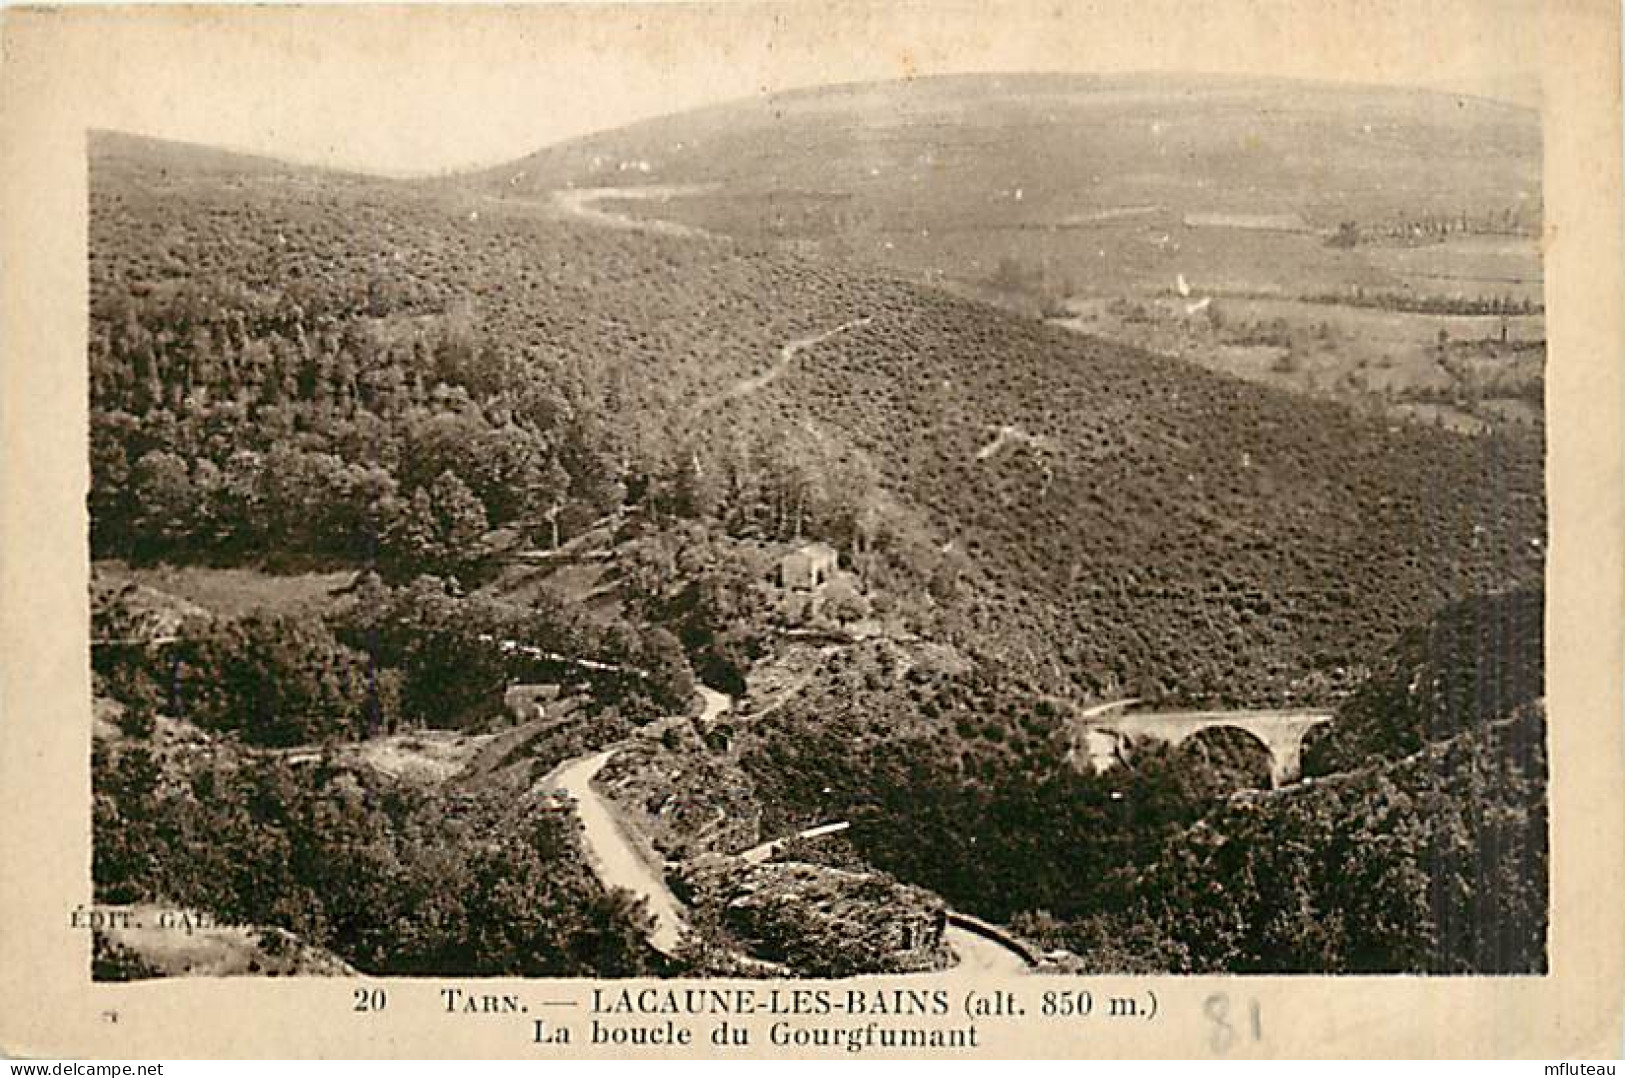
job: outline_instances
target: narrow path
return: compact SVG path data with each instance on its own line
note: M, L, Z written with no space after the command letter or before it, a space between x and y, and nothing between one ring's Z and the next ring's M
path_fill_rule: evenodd
M998 454L1007 444L1016 443L1024 444L1033 449L1048 451L1051 447L1050 440L1046 436L1030 434L1018 426L1005 424L994 429L997 434L993 440L980 448L975 455L976 460L985 461Z
M778 379L785 373L800 353L843 333L869 325L873 320L872 316L865 316L842 323L831 329L814 334L793 339L780 348L778 361L766 371L740 380L726 390L705 402L700 409L701 413L708 412L724 403L756 393Z
M686 237L705 237L713 234L699 228L656 218L642 218L601 208L597 203L607 200L666 202L675 197L705 193L716 189L716 184L647 184L622 187L565 188L551 191L553 207L570 218L600 227ZM702 414L725 402L755 393L782 376L799 353L844 332L870 324L872 317L865 316L813 335L794 339L780 348L778 363L762 374L745 378L702 405L698 411Z
M495 645L503 654L521 654L531 658L575 666L582 669L619 674L646 679L647 675L643 671L630 667L571 656L512 640L496 638L490 634L480 634L477 639L482 643Z
M745 851L738 855L742 860L753 865L765 863L791 842L800 839L811 839L847 830L850 826L849 821L840 821L806 829L796 834L762 843Z

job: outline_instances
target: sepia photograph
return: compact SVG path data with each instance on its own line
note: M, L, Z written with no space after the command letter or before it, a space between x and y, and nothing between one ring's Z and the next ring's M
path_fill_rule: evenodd
M51 651L88 731L52 741L84 885L48 908L105 1023L194 987L319 985L356 1022L409 998L436 1022L507 1014L521 1050L659 1048L651 1015L777 1014L787 991L845 1022L780 1021L750 1051L826 1054L980 1050L1026 1021L1193 1022L1217 1054L1294 1024L1244 979L1441 993L1541 992L1584 933L1613 955L1618 893L1564 916L1560 840L1600 843L1599 873L1616 871L1619 807L1605 728L1589 769L1571 740L1608 712L1547 703L1549 668L1619 635L1557 594L1617 592L1617 578L1552 576L1585 540L1555 469L1593 440L1596 565L1619 543L1606 431L1554 410L1584 358L1557 320L1618 316L1553 291L1575 275L1570 146L1577 113L1554 109L1537 3L1456 3L1403 62L1292 63L1269 19L1170 28L1168 42L1083 47L1109 13L1036 4L999 13L917 4L562 5L558 10L118 14L131 59L105 85L145 85L140 106L98 106L52 136L77 171L79 274L62 298L82 319L57 431L81 523L71 647ZM1380 54L1421 22L1391 10L1371 23ZM1427 62L1463 26L1455 60Z
M1106 77L1017 73L824 86L703 107L565 141L488 170L397 180L109 131L89 137L96 900L153 915L97 936L97 975L373 973L832 977L978 966L1040 972L1541 973L1546 963L1540 122L1527 105L1412 89L1173 75ZM160 906L204 918L207 929L179 937L156 924Z

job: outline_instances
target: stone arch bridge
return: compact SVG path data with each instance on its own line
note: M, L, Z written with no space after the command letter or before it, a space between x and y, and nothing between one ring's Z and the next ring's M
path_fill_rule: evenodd
M1124 744L1131 739L1143 738L1177 746L1189 738L1210 729L1237 729L1246 733L1262 744L1269 754L1272 786L1277 788L1297 781L1301 775L1303 742L1309 731L1334 719L1328 711L1281 709L1156 712L1129 712L1122 710L1135 701L1093 709L1079 718L1080 741L1097 773L1122 761Z

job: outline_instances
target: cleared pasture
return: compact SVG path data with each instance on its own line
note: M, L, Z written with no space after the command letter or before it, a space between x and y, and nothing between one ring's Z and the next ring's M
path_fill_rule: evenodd
M1417 294L1469 297L1505 296L1542 304L1545 290L1539 246L1533 238L1509 236L1460 236L1438 243L1414 246L1373 245L1363 250L1367 258Z
M326 612L343 600L339 593L353 582L356 574L350 570L282 575L244 567L215 567L195 565L131 566L116 560L98 561L95 566L97 578L117 587L130 582L183 600L219 616L238 617L253 612L285 614L310 611Z
M1544 378L1544 317L1540 315L1491 316L1437 315L1285 299L1219 296L1194 314L1192 300L1176 297L1135 300L1097 298L1072 300L1061 324L1080 332L1121 340L1259 384L1338 399L1466 433L1479 433L1499 425L1531 426L1541 421L1537 398Z

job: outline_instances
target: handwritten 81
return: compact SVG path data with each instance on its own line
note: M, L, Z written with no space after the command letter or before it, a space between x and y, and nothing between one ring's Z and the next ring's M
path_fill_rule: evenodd
M1232 1016L1229 995L1215 992L1204 1000L1203 1013L1210 1024L1209 1045L1216 1054L1224 1054L1234 1046L1239 1038L1248 1038L1254 1043L1261 1042L1263 1037L1260 1005L1257 999L1250 999L1246 1002L1244 1015L1238 1019Z

